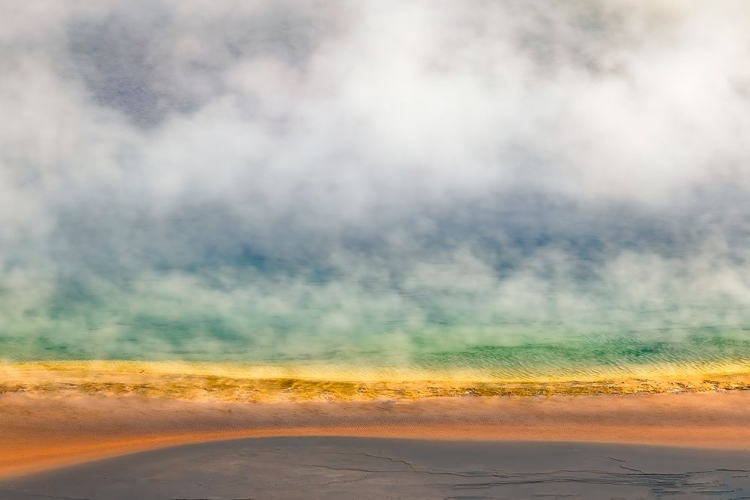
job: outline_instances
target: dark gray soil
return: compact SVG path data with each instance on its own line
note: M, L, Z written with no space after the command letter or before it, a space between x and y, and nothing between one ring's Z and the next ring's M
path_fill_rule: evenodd
M363 499L571 499L750 499L750 452L706 450L602 444L439 441L390 439L289 437L234 440L176 447L129 455L0 482L0 500L64 499L69 500L166 500Z

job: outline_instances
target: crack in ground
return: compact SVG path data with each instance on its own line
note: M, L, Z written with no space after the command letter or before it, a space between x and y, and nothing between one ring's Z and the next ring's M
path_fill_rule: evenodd
M646 487L656 494L674 494L689 490L693 493L715 495L742 492L742 490L718 489L726 486L718 480L690 481L703 474L734 471L735 469L717 469L706 471L691 471L683 473L649 473L622 465L626 461L606 456L620 463L621 468L632 473L621 473L599 470L558 470L542 472L518 473L502 473L498 471L483 473L471 473L421 468L408 461L364 453L338 453L334 452L329 454L353 455L389 461L407 466L409 470L390 470L334 466L330 465L303 463L292 463L277 461L268 461L297 466L319 468L339 472L356 472L370 474L398 474L409 473L469 478L496 478L501 480L481 483L440 484L458 490L484 489L492 487L533 484L577 483L582 484L633 486ZM590 478L574 476L587 474L595 476ZM359 478L353 481L365 480L368 478ZM744 472L744 469L735 470Z

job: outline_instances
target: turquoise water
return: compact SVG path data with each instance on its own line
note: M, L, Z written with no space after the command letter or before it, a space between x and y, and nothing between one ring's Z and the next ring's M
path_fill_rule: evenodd
M735 304L687 305L674 303L658 308L616 306L616 296L584 294L567 311L558 306L561 292L543 295L533 309L509 298L501 280L466 273L450 287L438 287L422 275L418 290L409 293L382 283L347 281L318 282L307 280L282 281L255 276L256 280L240 281L235 277L230 286L184 274L167 274L129 287L115 286L111 282L87 283L41 308L4 312L5 325L0 336L0 357L8 361L108 359L112 360L236 362L263 365L359 366L427 370L436 372L471 371L491 377L583 376L601 374L627 374L649 369L706 370L750 364L750 327L744 326L747 313ZM482 283L480 288L472 290L466 284Z
M143 348L136 339L127 339L119 345L113 343L105 354L43 337L32 345L17 338L1 338L0 345L6 360L17 361L60 360L133 360L152 361L181 360L211 362L237 362L264 365L311 365L352 367L361 366L376 368L422 369L437 373L464 372L468 371L493 377L585 376L599 374L626 375L650 368L657 372L667 367L679 370L717 370L724 366L743 364L750 368L750 341L716 335L696 337L681 341L666 342L657 340L647 341L624 337L611 340L585 340L563 343L541 343L522 345L458 345L451 349L437 349L423 345L428 341L423 337L414 337L405 347L409 350L406 356L401 350L392 352L385 345L382 349L318 348L312 353L296 355L286 353L281 349L250 350L235 341L226 342L226 352L219 356L209 356L204 352L178 348L168 351L142 352Z

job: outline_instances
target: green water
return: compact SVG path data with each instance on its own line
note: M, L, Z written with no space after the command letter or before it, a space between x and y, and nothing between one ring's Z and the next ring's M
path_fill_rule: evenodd
M750 312L736 302L704 299L690 302L676 292L667 299L634 302L611 290L517 290L510 294L502 281L474 272L435 282L433 274L397 284L358 278L326 282L297 279L282 281L257 274L200 278L187 274L162 274L126 284L90 280L54 289L46 295L7 287L2 294L7 300L0 304L0 359L7 361L60 360L113 360L233 362L267 365L357 366L431 370L437 372L472 371L489 376L521 377L633 373L647 369L709 369L722 366L750 364Z
M474 343L467 341L466 327L453 331L448 326L427 331L372 334L368 336L319 337L286 331L274 337L243 335L239 331L224 331L220 320L199 325L191 322L143 322L125 326L117 336L97 337L97 330L86 330L73 341L51 335L31 337L0 336L0 350L4 359L12 361L105 359L112 360L235 362L265 365L311 365L353 367L359 366L427 370L434 372L471 371L495 377L580 376L600 374L629 374L645 368L704 369L731 364L746 364L750 369L750 341L735 332L723 332L707 329L667 339L608 334L576 336L561 340L552 334L513 338L512 330L495 330L496 342L490 344L491 329L482 330L481 341ZM205 341L209 334L212 342Z

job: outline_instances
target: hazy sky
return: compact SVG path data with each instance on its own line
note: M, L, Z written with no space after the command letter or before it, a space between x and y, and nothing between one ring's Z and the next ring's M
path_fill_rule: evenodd
M0 0L0 359L38 356L275 359L305 359L384 352L398 362L423 349L446 352L469 347L618 339L671 341L706 336L744 339L750 326L750 5L744 1L373 1Z

